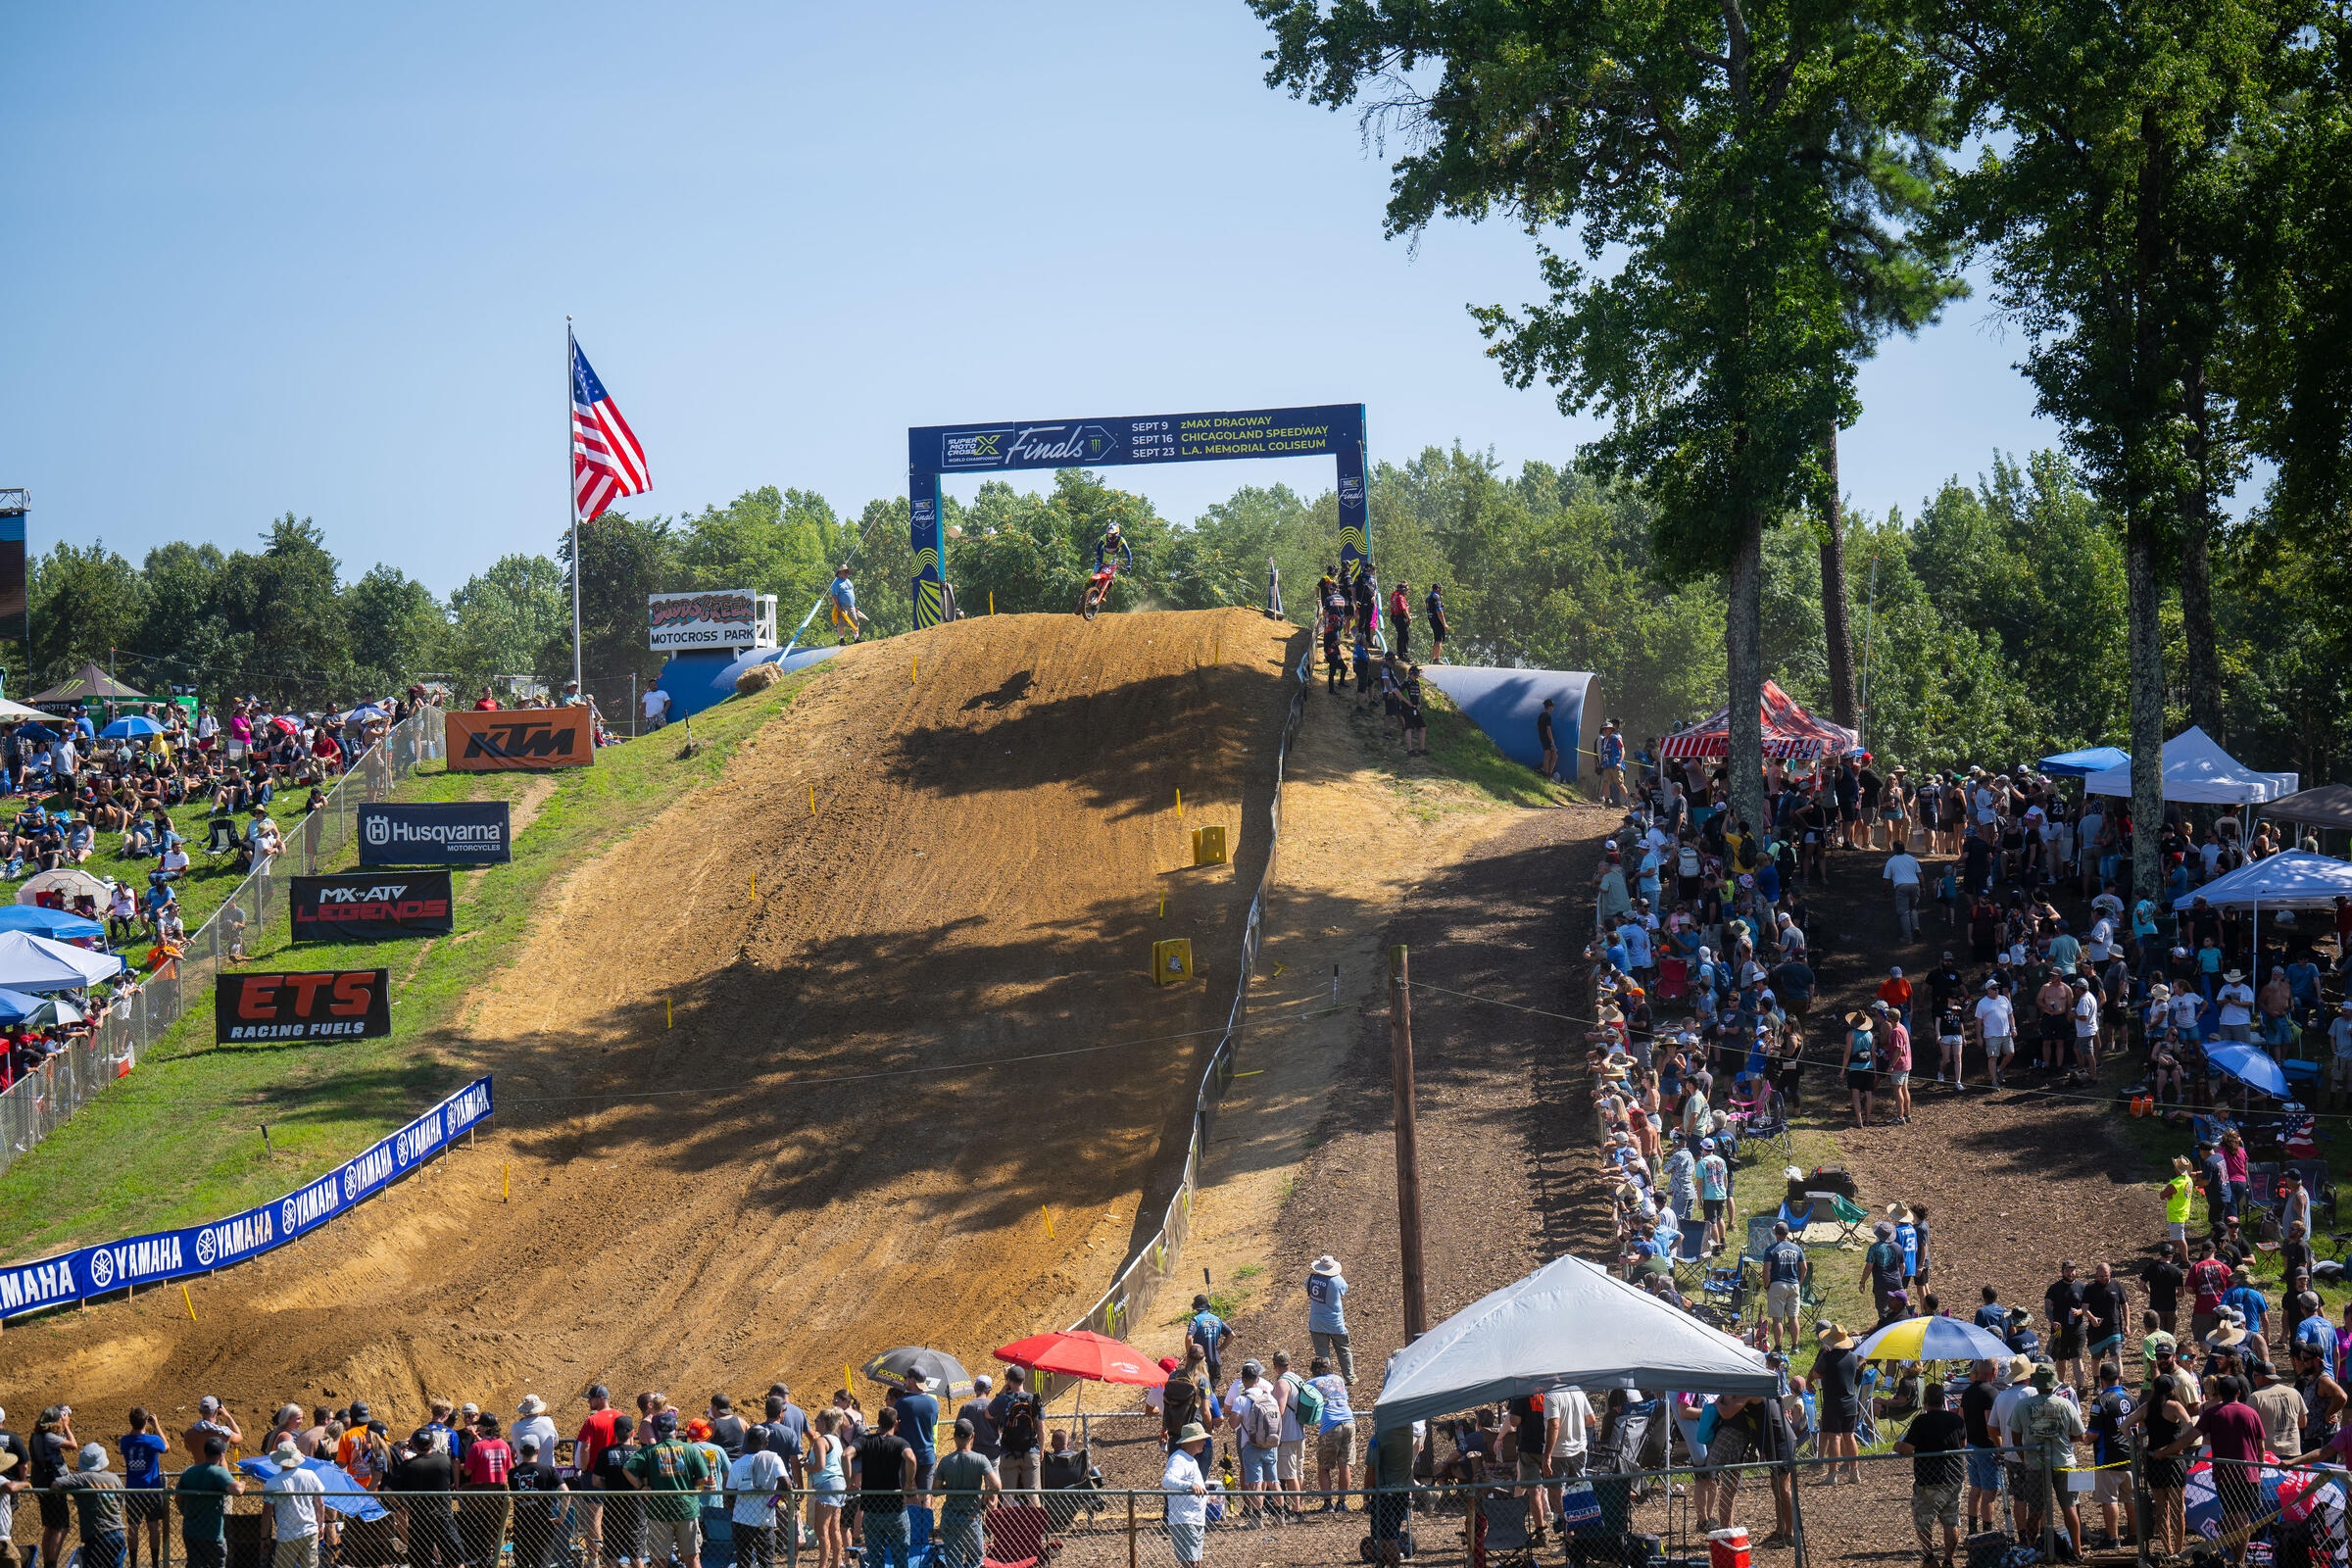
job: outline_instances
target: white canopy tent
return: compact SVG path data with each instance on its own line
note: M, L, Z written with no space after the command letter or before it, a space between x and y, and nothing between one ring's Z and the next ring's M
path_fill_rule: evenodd
M1583 1259L1569 1254L1472 1304L1424 1334L1391 1360L1374 1416L1377 1431L1567 1385L1589 1390L1617 1388L1769 1396L1779 1382L1758 1351Z
M2352 862L2304 851L2288 851L2243 865L2175 901L2175 909L2187 910L2201 898L2209 906L2267 906L2275 908L2331 909L2336 898L2352 899Z
M2259 804L2295 794L2300 786L2297 772L2271 773L2254 770L2237 761L2200 728L2194 725L2164 744L2162 757L2165 800L2174 803L2234 805ZM2132 793L2131 763L2127 762L2086 776L2083 783L2084 793L2129 799Z

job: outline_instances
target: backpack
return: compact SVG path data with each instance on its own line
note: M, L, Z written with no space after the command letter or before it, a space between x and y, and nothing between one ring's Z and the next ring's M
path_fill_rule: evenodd
M1262 1379L1256 1387L1242 1390L1241 1431L1245 1442L1251 1446L1266 1449L1278 1447L1280 1440L1280 1413L1269 1387Z
M1678 873L1682 878L1695 879L1700 875L1701 867L1699 856L1695 848L1686 844L1680 850L1678 859Z
M1001 1446L1005 1453L1025 1453L1038 1451L1040 1431L1039 1406L1035 1396L1023 1392L1009 1399L999 1433Z
M1310 1382L1300 1379L1294 1373L1286 1373L1283 1378L1294 1390L1298 1419L1303 1431L1309 1431L1319 1426L1323 1410L1323 1396Z

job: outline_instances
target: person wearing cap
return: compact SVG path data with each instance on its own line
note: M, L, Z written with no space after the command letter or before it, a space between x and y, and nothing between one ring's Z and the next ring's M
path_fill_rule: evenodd
M677 1411L663 1407L653 1418L654 1443L637 1450L625 1463L627 1474L649 1495L644 1499L648 1559L661 1563L673 1553L684 1568L698 1568L699 1554L695 1494L711 1476L710 1466L699 1447L680 1439ZM902 1547L904 1517L901 1513Z
M291 1435L282 1435L269 1456L275 1468L263 1487L275 1543L271 1558L272 1568L318 1568L321 1501L325 1489L320 1477L304 1466L304 1458Z
M1924 1387L1921 1409L1894 1445L1894 1453L1913 1457L1912 1519L1925 1563L1936 1564L1934 1533L1940 1524L1943 1546L1939 1568L1953 1568L1957 1549L1961 1498L1967 1475L1962 1449L1966 1446L1967 1421L1959 1412L1948 1408L1946 1389L1940 1381Z
M1975 1004L1973 1015L1986 1062L1990 1086L1996 1090L2003 1088L2003 1065L2014 1056L2016 1020L2013 1000L2006 994L1998 977L1988 977L1984 984L1984 994Z
M621 1415L612 1407L608 1388L602 1383L591 1385L587 1392L588 1412L576 1433L573 1457L574 1472L581 1477L584 1495L580 1505L584 1562L591 1568L601 1566L603 1503L596 1479L601 1473L600 1461L605 1450L615 1443L615 1425Z
M742 1438L743 1451L727 1460L723 1476L713 1475L713 1481L721 1490L721 1506L727 1513L733 1559L738 1568L770 1568L774 1555L775 1530L780 1523L789 1529L798 1524L794 1515L782 1511L778 1494L787 1480L785 1461L770 1444L777 1432L764 1424L747 1426Z
M989 1412L994 1381L990 1374L981 1373L973 1377L973 1396L956 1411L956 1419L971 1421L974 1429L974 1451L994 1465L1002 1452L995 1422ZM1156 1414L1159 1406L1148 1397L1159 1390L1147 1390L1147 1406ZM1176 1364L1171 1356L1162 1369L1173 1371Z
M1198 1422L1188 1423L1175 1434L1161 1479L1161 1490L1168 1494L1164 1513L1175 1561L1190 1568L1202 1560L1207 1520L1207 1486L1199 1459L1208 1441L1208 1434Z
M958 1417L954 1427L954 1450L938 1460L933 1486L941 1495L940 1532L943 1568L981 1568L983 1557L982 1519L992 1500L1001 1494L1001 1483L993 1465L975 1449L976 1432L969 1421Z
M1271 1494L1276 1490L1281 1415L1279 1397L1261 1363L1252 1358L1244 1362L1239 1376L1228 1387L1223 1400L1229 1425L1237 1443L1239 1473L1248 1529L1278 1517L1250 1494Z
M558 1542L558 1496L568 1492L563 1473L551 1462L556 1440L542 1437L526 1416L514 1430L514 1462L509 1472L508 1485L513 1495L513 1547L511 1568L550 1568ZM587 1568L598 1568L591 1559Z
M245 1494L245 1482L226 1467L227 1442L218 1433L207 1435L197 1462L181 1471L173 1487L179 1514L183 1555L187 1568L226 1568L225 1520L229 1497Z
M2001 1483L1999 1442L1993 1414L2000 1388L1997 1380L2000 1371L1991 1359L1972 1361L1967 1381L1956 1405L1964 1423L1967 1531L1972 1535L1994 1528Z
M1718 1252L1727 1246L1727 1227L1732 1214L1730 1170L1716 1139L1709 1137L1701 1139L1698 1166L1698 1194L1705 1224L1705 1246Z
M466 1515L462 1535L467 1540L469 1560L486 1568L495 1568L510 1517L509 1478L514 1462L514 1451L504 1437L497 1416L475 1412L471 1436L458 1461L463 1493L492 1494L461 1500L460 1506Z
M384 1485L394 1506L405 1514L409 1563L415 1568L437 1564L439 1568L462 1568L465 1556L453 1511L453 1494L457 1478L455 1461L442 1446L441 1436L429 1426L416 1429L395 1452Z
M2009 1445L2018 1450L2022 1463L2013 1474L2014 1495L2019 1515L2018 1539L2025 1542L2040 1535L2051 1498L2052 1474L2057 1470L2074 1467L2074 1444L2085 1436L2086 1428L2075 1401L2054 1392L2059 1371L2047 1358L2030 1364L2031 1392L2009 1410L2007 1430ZM2073 1536L2081 1541L2079 1526Z
M1904 1252L1896 1238L1896 1225L1889 1219L1880 1219L1873 1227L1874 1240L1863 1255L1861 1274L1856 1287L1870 1292L1882 1326L1893 1317L1908 1314L1897 1309L1896 1299L1904 1293Z

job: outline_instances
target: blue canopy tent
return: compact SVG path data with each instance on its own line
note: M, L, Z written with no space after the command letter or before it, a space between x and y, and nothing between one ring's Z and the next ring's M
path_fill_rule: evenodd
M0 932L13 931L26 932L58 942L69 942L105 937L105 928L101 923L66 911L30 905L0 906Z
M0 988L0 1025L13 1025L23 1022L47 1004L47 999L15 990Z
M2041 758L2036 765L2041 772L2056 777L2081 778L2115 768L2129 766L2130 755L2116 747L2094 747Z

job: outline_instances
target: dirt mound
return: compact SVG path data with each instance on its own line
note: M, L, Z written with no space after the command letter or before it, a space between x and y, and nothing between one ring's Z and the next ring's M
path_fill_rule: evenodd
M479 1142L352 1216L258 1264L194 1285L195 1324L173 1292L9 1330L0 1351L11 1405L138 1399L172 1410L216 1392L251 1417L280 1399L366 1395L410 1420L427 1394L509 1400L528 1389L564 1401L591 1381L662 1391L693 1406L714 1390L753 1394L779 1375L815 1396L852 1361L900 1343L932 1343L982 1368L995 1344L1074 1318L1155 1223L1183 1157L1194 1083L1231 998L1243 917L1259 870L1294 629L1234 612L978 618L845 652L725 771L571 877L544 906L524 959L467 1012L472 1061L497 1073L499 1112ZM1152 941L1190 936L1203 978L1160 989L1148 976ZM1223 823L1234 863L1191 869L1189 829Z

